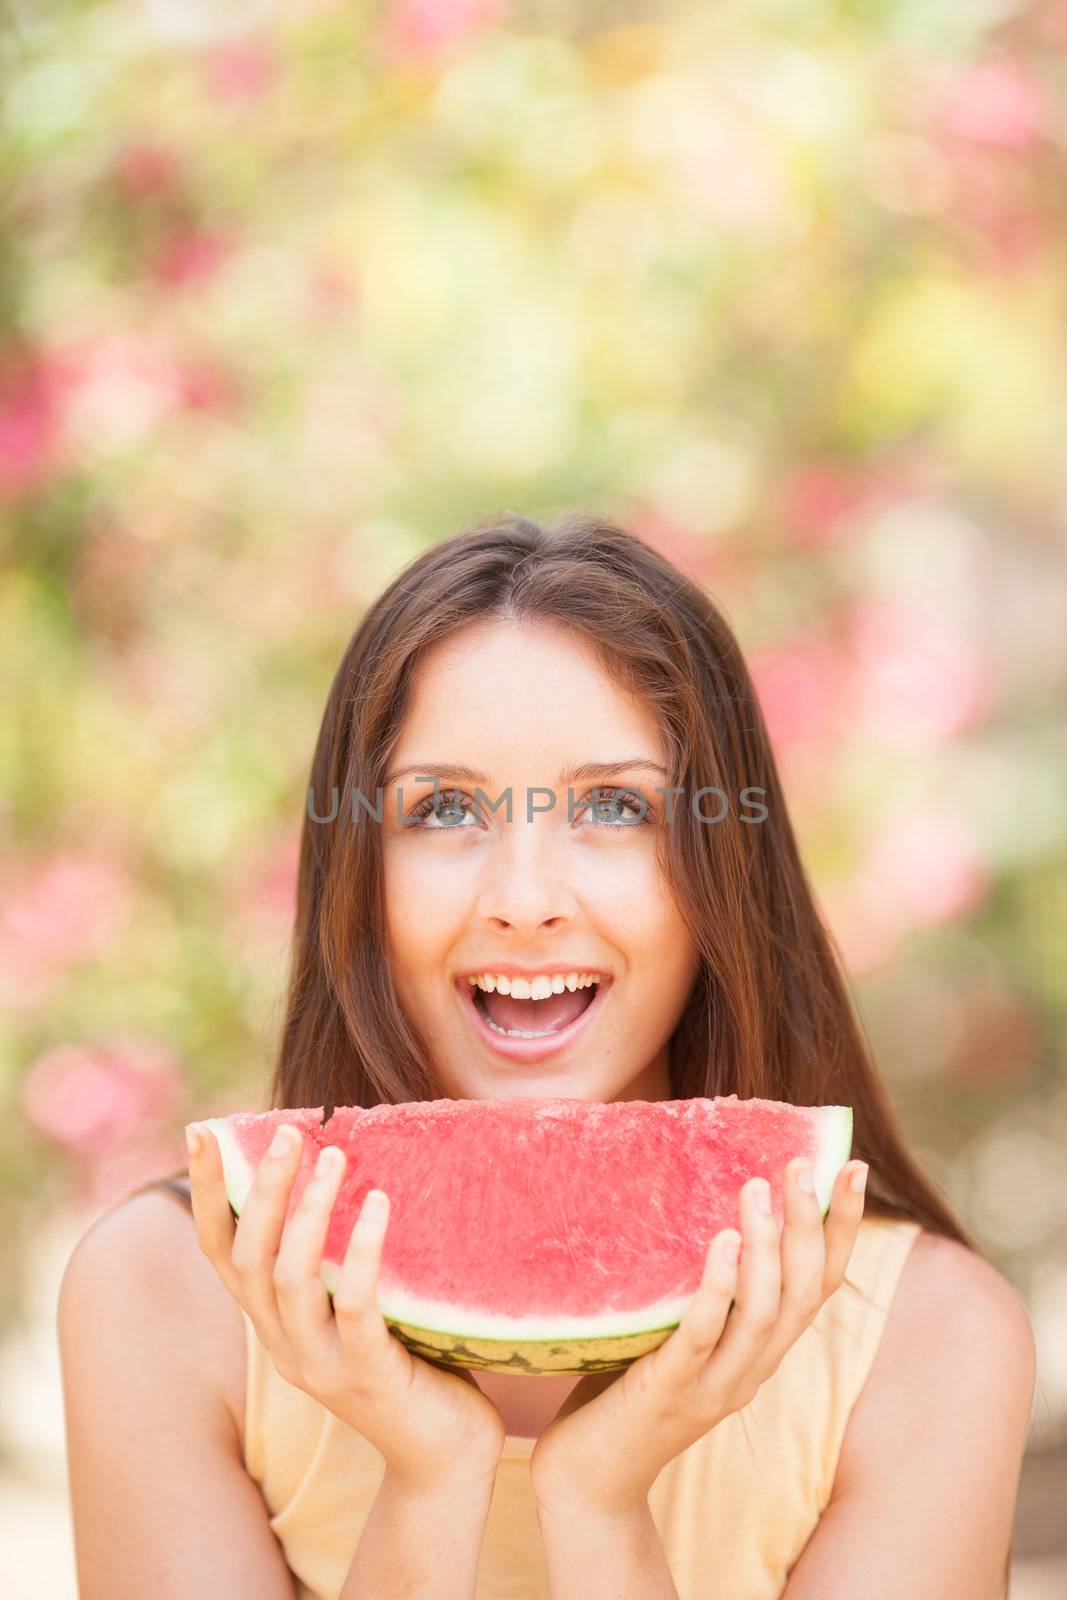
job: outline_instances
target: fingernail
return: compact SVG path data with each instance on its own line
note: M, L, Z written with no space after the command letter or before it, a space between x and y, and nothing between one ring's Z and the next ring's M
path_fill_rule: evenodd
M801 1191L810 1194L814 1193L814 1174L811 1164L805 1164L797 1172L796 1179L797 1185Z
M760 1179L754 1181L752 1188L754 1202L765 1214L770 1214L772 1209L770 1187L766 1180Z
M192 1156L196 1155L200 1150L202 1143L202 1136L195 1124L186 1127L185 1132L188 1153Z
M387 1198L384 1192L379 1189L370 1189L365 1198L362 1215L373 1222L379 1220L386 1210Z
M316 1162L315 1172L316 1176L328 1176L339 1169L342 1159L342 1153L338 1146L327 1146L322 1148Z
M729 1230L720 1236L719 1251L724 1261L733 1265L738 1260L741 1246L741 1235L735 1230Z
M293 1132L286 1124L276 1130L270 1145L268 1154L273 1157L280 1157L288 1153L293 1147Z
M854 1193L862 1194L866 1183L868 1169L868 1165L865 1163L853 1170L850 1180L851 1189Z

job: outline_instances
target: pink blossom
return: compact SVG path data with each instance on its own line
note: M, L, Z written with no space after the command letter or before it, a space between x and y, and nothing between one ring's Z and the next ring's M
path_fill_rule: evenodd
M57 375L48 357L34 351L9 359L7 370L0 373L0 502L36 486L58 463L59 415Z
M1052 224L1044 214L1032 172L980 148L961 145L953 153L951 173L953 191L952 210L956 219L971 232L983 265L1002 274L1023 269L1048 240Z
M960 138L1014 152L1027 151L1042 136L1049 108L1045 91L1026 66L1007 59L966 64L951 74L935 94L935 113L943 127Z
M46 859L29 868L15 885L0 912L0 986L8 1003L14 1006L34 1005L43 997L57 974L74 963L99 954L117 941L128 921L129 889L125 872L119 864L104 854L65 852Z
M783 532L797 543L806 546L822 545L839 538L860 517L874 512L891 501L900 490L900 469L889 470L832 461L815 461L801 466L785 479L782 491Z
M852 669L847 675L852 716L875 737L897 746L923 746L964 730L986 713L994 700L994 681L987 661L964 639L956 635L929 611L874 597L857 604L846 624Z
M382 21L380 37L388 53L404 59L415 60L440 56L467 40L481 30L501 20L509 10L508 0L393 0Z
M113 169L117 183L129 198L136 200L152 199L169 194L175 189L181 170L181 159L173 149L148 140L135 140L124 146L115 156Z
M272 939L287 938L292 929L295 915L300 843L298 834L294 833L261 845L238 865L231 876L228 891L235 940L240 941L250 936L262 936Z
M73 339L50 357L57 410L61 409L65 443L76 451L82 445L92 449L122 447L138 438L177 408L232 410L238 396L235 380L208 355L173 353L166 337L109 331Z
M991 884L991 874L961 818L922 811L912 816L902 816L886 824L868 846L857 879L859 902L865 912L890 927L895 922L900 929L945 924L966 915L982 902Z
M21 1085L22 1106L29 1121L55 1143L87 1158L97 1158L121 1147L145 1130L162 1127L178 1108L182 1093L182 1072L176 1056L158 1044L131 1039L95 1046L61 1045L46 1052L32 1064Z
M832 731L839 699L840 664L835 649L825 641L813 637L786 645L762 647L749 653L748 664L772 742L820 740Z
M211 279L231 252L231 242L220 233L194 227L177 231L167 239L156 256L151 269L152 275L163 283L182 288L201 284Z
M73 452L85 451L94 456L101 450L124 449L151 431L158 421L182 402L182 365L168 350L165 340L140 334L105 332L70 342L62 353L63 434Z
M175 386L178 403L188 410L204 411L220 415L233 415L239 403L239 391L234 376L207 359L191 359L182 363L175 373Z
M204 78L209 91L217 101L234 105L250 103L260 99L274 84L278 75L278 63L270 47L263 40L247 40L217 47L206 52L203 62Z
M1034 205L1017 208L1004 207L999 214L988 220L984 231L983 252L991 270L1003 276L1022 273L1035 260L1049 240L1051 229L1047 219L1041 215Z
M982 902L991 885L991 873L959 818L926 813L889 821L868 846L857 872L823 886L819 896L825 918L849 971L857 975L876 970L892 960L909 930L942 925L967 915Z

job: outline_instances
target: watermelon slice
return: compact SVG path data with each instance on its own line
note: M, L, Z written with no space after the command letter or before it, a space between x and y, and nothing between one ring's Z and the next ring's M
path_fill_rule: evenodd
M580 1373L621 1368L667 1338L698 1289L708 1243L721 1228L740 1225L739 1190L754 1175L769 1179L775 1216L782 1217L782 1168L801 1153L814 1159L817 1202L825 1216L836 1174L850 1156L853 1112L846 1106L809 1107L733 1096L605 1103L565 1098L447 1099L335 1110L324 1124L321 1107L234 1115L203 1122L219 1139L230 1206L239 1215L276 1127L285 1122L302 1130L305 1145L290 1199L290 1214L309 1178L320 1147L336 1143L346 1152L347 1168L331 1217L320 1271L331 1294L363 1199L370 1187L384 1188L392 1202L378 1280L378 1307L392 1331L417 1353L448 1366L539 1374Z

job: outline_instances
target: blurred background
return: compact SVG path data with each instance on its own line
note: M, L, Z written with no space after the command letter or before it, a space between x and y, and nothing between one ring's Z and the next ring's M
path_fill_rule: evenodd
M924 1163L1030 1308L1041 1362L1017 1522L1013 1600L1062 1595L1067 1577L1067 550L1067 0L717 0L716 6L429 0L357 5L328 0L125 0L93 5L6 0L0 11L3 224L0 228L0 512L3 516L0 909L0 1542L13 1559L8 1600L73 1600L54 1306L61 1271L80 1232L134 1185L184 1164L183 1122L261 1104L281 1014L298 837L313 743L333 670L364 608L410 556L488 512L597 508L629 526L707 586L730 617L755 673L807 862L901 1117Z

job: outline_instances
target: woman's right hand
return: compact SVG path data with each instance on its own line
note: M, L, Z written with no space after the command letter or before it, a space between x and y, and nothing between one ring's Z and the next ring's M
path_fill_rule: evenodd
M345 1167L344 1151L328 1146L287 1223L289 1193L299 1164L304 1134L285 1124L285 1149L264 1156L236 1226L224 1186L221 1153L212 1131L192 1123L189 1166L193 1209L199 1244L250 1319L281 1376L318 1400L377 1447L393 1475L411 1487L435 1489L493 1477L507 1431L502 1416L469 1374L448 1370L412 1354L390 1330L377 1307L377 1278L388 1217L388 1199L377 1216L367 1196L350 1238L332 1304L319 1270L331 1212Z

